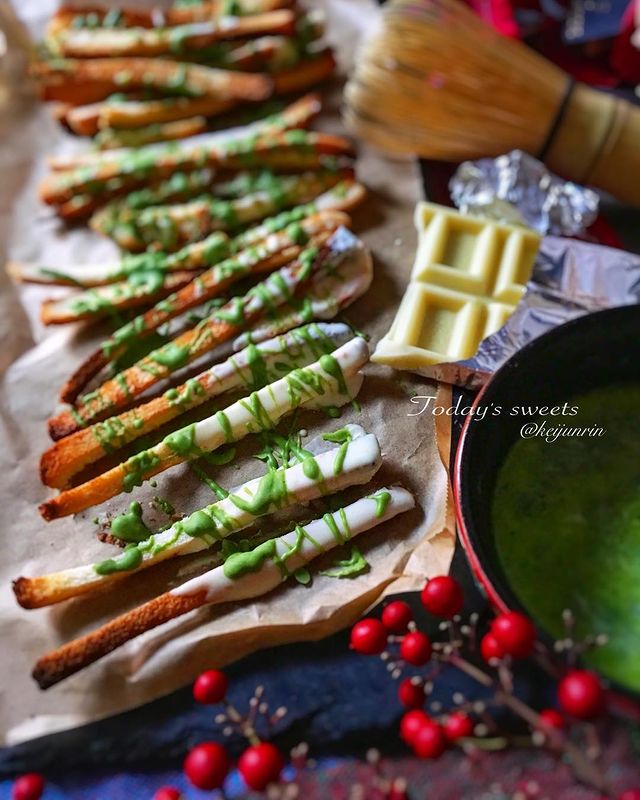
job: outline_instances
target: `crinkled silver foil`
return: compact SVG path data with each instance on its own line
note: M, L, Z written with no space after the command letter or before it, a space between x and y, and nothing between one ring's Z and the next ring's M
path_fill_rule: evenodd
M582 235L597 217L599 200L597 193L580 185L562 179L552 173L537 159L519 150L515 150L499 157L463 162L456 171L449 184L449 188L453 202L463 213L473 213L511 223L525 224L541 233L570 236Z
M430 376L447 382L472 388L479 388L496 369L524 345L554 327L582 315L611 307L640 303L640 256L616 249L560 237L546 236L542 241L527 291L514 312L501 329L481 342L477 352L472 358L459 362L438 364L429 370Z

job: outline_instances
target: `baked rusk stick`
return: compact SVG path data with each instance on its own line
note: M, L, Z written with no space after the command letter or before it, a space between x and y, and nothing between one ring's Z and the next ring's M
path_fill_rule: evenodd
M95 194L104 191L106 182L118 178L123 180L122 187L134 189L149 182L167 177L175 172L208 167L235 170L267 168L277 170L303 171L322 167L329 156L353 156L352 144L340 136L296 130L233 138L190 148L184 147L151 145L110 157L106 154L92 165L53 173L40 183L40 197L47 204L60 205L78 194L90 193Z
M280 377L284 371L306 366L323 354L331 352L353 337L353 331L344 323L311 323L256 345L250 343L243 350L157 397L130 410L78 431L59 440L42 455L40 463L40 477L45 485L59 489L66 488L74 476L86 467L213 398L244 387L258 389Z
M356 337L330 354L324 354L311 365L293 370L280 379L260 389L205 419L174 431L156 445L131 457L117 466L82 484L62 492L54 498L40 505L40 514L48 521L79 512L142 484L147 479L177 464L197 458L228 443L235 443L251 433L273 428L282 418L302 406L319 402L331 406L341 406L353 399L361 388L362 376L358 371L368 361L369 351L364 339Z
M164 14L166 24L172 26L194 22L206 21L229 15L229 5L228 0L204 0L204 2L178 7L169 8ZM290 8L295 4L293 0L233 0L231 11L233 16L247 16L265 13L284 8Z
M341 246L354 250L356 239L352 235L336 238L335 233L330 243L319 251L315 248L309 248L292 264L277 270L242 296L237 296L202 320L197 325L151 353L79 399L73 409L62 412L49 420L49 433L56 440L86 425L110 416L131 405L135 399L147 389L239 333L266 314L271 313L306 285L315 269L325 271L338 261Z
M159 205L183 202L192 198L212 193L217 195L217 190L212 185L216 173L208 168L189 172L176 172L164 180L156 182L137 190L131 191L124 195L122 189L106 190L98 195L94 194L77 195L69 201L57 207L56 211L60 217L66 220L85 219L102 207L117 208L143 208L153 205Z
M263 542L247 553L236 553L229 556L225 563L124 614L86 635L70 642L42 657L34 667L33 676L40 688L45 689L78 672L137 636L197 608L207 605L245 600L263 595L276 588L299 569L334 548L414 507L415 501L412 495L402 487L392 486L375 492L303 526L299 525L289 533Z
M199 115L207 117L219 116L229 111L237 104L237 100L221 100L215 97L189 97L134 101L105 102L71 109L66 116L67 123L72 130L81 135L94 135L104 128L136 128L156 123L179 120ZM293 40L282 41L279 51L275 49L270 60L265 59L264 68L270 70L276 95L283 95L306 90L329 78L335 71L336 64L332 51L326 50L318 55L298 59ZM256 59L255 50L251 50Z
M194 3L188 5L162 10L158 8L149 9L117 8L107 9L98 6L66 7L59 8L52 17L47 27L47 37L54 38L62 30L72 27L80 28L111 27L152 27L169 26L209 20L229 15L230 10L228 0L209 0L208 2ZM234 0L231 9L234 16L252 15L289 7L293 5L292 0Z
M30 71L34 75L36 88L40 99L46 102L59 102L67 105L67 113L74 107L98 103L105 100L114 94L114 88L113 81L89 81L82 79L76 79L62 71L54 72L47 62L38 62L32 66ZM66 123L66 114L56 116L57 121Z
M280 326L275 332L280 333L316 318L328 319L367 290L371 277L371 264L368 258L356 258L349 267L342 266L340 273L321 271L318 276L312 276L303 304L294 321L286 327ZM145 334L144 327L154 318L152 313L147 319L132 320L112 335L77 368L61 389L60 398L63 402L74 403L89 381L135 339ZM265 221L263 225L253 228L233 240L232 249L235 253L241 248L255 248L269 242L278 232L294 226L304 218L304 206ZM51 430L52 437L56 439L67 434L71 429L75 430L78 420L67 414L63 425L58 416L55 430ZM270 318L278 315L278 309L271 309ZM354 248L353 253L360 253L359 248ZM162 304L161 312L167 308ZM347 195L344 200L349 201Z
M99 264L73 264L62 267L8 262L6 268L11 277L17 282L53 285L62 285L89 288L119 281L140 270L161 270L165 272L176 270L202 270L214 265L224 258L244 248L254 246L275 233L313 214L320 208L327 210L350 208L362 200L364 190L357 184L343 182L312 203L297 207L270 218L237 236L232 240L223 232L215 232L199 242L192 243L173 253L147 252L136 254L124 254L121 260ZM177 178L194 177L177 173L158 187L149 187L129 195L122 205L145 208L162 195L166 196L183 185L178 183Z
M243 349L250 343L257 344L306 323L311 319L322 320L332 319L342 310L350 305L367 291L373 278L373 268L370 254L362 247L348 258L331 274L319 274L314 276L309 285L305 287L304 295L292 298L289 302L277 308L269 318L258 323L235 339L232 345L235 350Z
M99 217L107 219L117 219L119 214L126 214L142 210L151 206L163 206L182 203L196 197L201 198L205 196L222 199L235 199L259 191L278 192L282 176L276 176L269 171L251 171L239 172L225 180L216 179L215 172L206 169L187 173L175 173L166 180L129 193L126 197L120 197L108 202L101 212ZM351 172L344 171L345 176Z
M161 271L165 273L173 271L200 271L218 262L231 253L230 239L224 232L216 232L200 242L189 245L174 253L147 252L138 254L125 254L121 260L99 264L75 264L57 268L41 265L7 262L7 271L14 280L25 283L70 286L81 288L88 288L110 284L125 279L134 274L151 270Z
M338 171L326 170L310 171L292 175L272 176L267 186L235 199L226 200L215 197L202 197L183 203L164 206L154 206L139 210L118 207L96 212L89 221L92 229L110 237L123 249L134 253L148 249L173 251L190 243L203 239L210 233L221 230L227 232L237 230L289 207L307 203L343 181L352 179L353 173L350 168Z
M126 58L137 57L151 58L166 55L178 55L184 52L189 53L225 40L236 38L256 37L267 34L283 34L292 35L295 31L295 13L287 8L243 17L229 16L212 20L175 26L170 28L101 28L95 29L67 28L56 37L55 45L57 53L66 58L95 59L106 57Z
M93 144L101 150L108 150L126 147L138 147L148 144L160 142L184 139L204 132L207 128L207 119L203 116L192 116L174 121L148 125L135 130L125 129L118 130L108 127L98 132Z
M209 48L204 48L179 55L180 59L186 61L194 61L219 68L234 69L245 71L271 71L273 66L283 62L288 66L293 60L297 53L296 37L279 35L265 35L255 39L243 40L215 45Z
M316 498L339 491L349 486L368 483L382 464L379 444L374 434L367 434L360 426L350 425L329 436L344 437L344 442L318 455L303 449L299 463L274 469L234 490L225 498L189 515L166 530L151 535L142 522L140 505L135 502L130 505L129 511L112 520L112 534L126 544L126 550L107 560L32 578L20 577L12 584L19 604L26 608L37 608L56 603L81 594L110 586L121 578L173 557L194 553L206 549L216 542L249 526L260 517L299 503L305 504Z
M233 284L244 277L270 272L300 257L304 244L319 248L339 226L349 224L349 217L338 212L310 220L305 227L296 228L294 233L285 231L271 239L271 247L266 244L243 251L195 277L192 272L171 272L153 271L134 273L127 281L85 291L62 299L45 301L41 307L41 319L44 324L60 324L103 317L116 311L147 305L160 298L164 298L151 309L127 325L127 331L136 331L136 339L148 335L170 320L214 297L219 296ZM111 360L126 349L126 343L120 342L110 354Z
M229 198L241 197L249 193L273 187L275 180L273 174L267 171L249 172L242 172L227 180L214 182L216 173L208 168L185 173L177 171L166 179L130 192L123 197L123 189L106 191L98 195L77 195L69 201L57 207L57 213L65 220L84 218L103 207L106 217L122 210L136 211L147 207L181 203L196 197L210 195L214 197Z
M272 83L267 76L255 73L223 70L201 65L150 58L129 57L125 58L111 57L85 60L69 59L56 60L49 68L45 66L38 71L40 80L47 82L62 74L71 81L104 84L111 81L114 92L133 91L141 89L174 95L178 94L195 97L209 95L228 100L259 101L269 97L272 91ZM95 36L92 32L78 32L78 34ZM115 32L107 32L112 36Z
M349 217L341 212L327 211L307 218L271 235L260 243L243 250L199 274L186 285L138 317L125 324L103 343L98 352L88 357L97 372L125 352L132 341L142 339L155 331L162 325L209 300L219 296L235 283L246 277L272 271L297 259L305 246L321 247L338 227L349 224ZM82 364L79 368L86 380L88 373ZM65 389L64 395L68 400L70 393ZM71 380L77 389L78 382Z
M59 299L43 301L40 311L40 318L44 325L55 325L87 320L101 319L121 311L147 306L190 284L194 278L193 272L172 272L165 274L160 271L148 270L132 274L128 280L106 286L90 289Z
M234 134L232 139L254 136L300 128L306 128L321 109L321 99L317 93L309 93L285 107L281 112L268 115L246 126L241 134ZM118 151L96 152L50 157L47 161L49 167L54 170L67 170L79 167L91 167L98 166L111 159L117 162L123 159L131 150L126 148ZM200 154L200 148L210 145L222 144L230 138L228 134L221 132L214 132L207 136L200 136L195 144L184 143L177 145L179 152L196 150ZM156 145L144 150L148 157L165 149ZM125 127L131 127L128 123ZM194 169L200 169L197 165Z
M335 72L336 62L331 49L326 49L320 54L301 59L294 65L272 73L275 94L281 95L305 90L327 79Z
M155 124L179 121L198 115L205 117L213 117L225 113L236 106L238 100L211 96L187 98L182 97L145 100L111 100L75 107L68 110L65 116L65 122L72 131L81 136L96 136L104 128L125 129L143 129Z

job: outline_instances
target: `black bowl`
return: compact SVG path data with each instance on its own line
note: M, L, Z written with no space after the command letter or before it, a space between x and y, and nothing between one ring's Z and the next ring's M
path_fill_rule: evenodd
M599 387L626 382L640 383L640 306L624 306L583 316L556 328L527 344L498 370L477 397L474 405L488 406L492 403L506 408L525 405L553 406L565 402L573 396ZM523 418L506 415L494 416L487 414L483 419L467 417L459 442L454 471L454 490L459 534L474 573L492 603L498 610L523 609L501 568L495 546L491 521L492 500L498 472L509 451L520 435Z

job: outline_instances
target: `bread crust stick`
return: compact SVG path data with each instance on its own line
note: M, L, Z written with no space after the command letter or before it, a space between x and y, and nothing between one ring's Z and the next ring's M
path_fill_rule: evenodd
M173 272L165 274L149 270L132 276L129 280L83 291L62 299L46 300L41 304L40 319L46 325L55 325L87 320L97 320L111 315L116 312L138 308L152 303L188 285L193 279L193 272Z
M241 351L178 386L167 390L164 394L121 414L78 431L58 441L42 455L40 463L40 478L45 485L59 489L67 488L72 478L84 468L213 398L242 387L258 388L280 376L284 364L292 369L307 365L324 352L330 352L346 342L353 335L350 327L342 323L310 323L280 336L262 342L258 345L249 344Z
M66 59L35 67L39 81L45 85L70 81L77 84L111 84L111 93L141 90L195 97L212 96L222 100L240 100L257 101L264 100L272 94L273 84L268 76L257 73L223 70L202 65L143 57L110 58ZM57 96L49 99L62 99Z
M42 101L64 103L67 107L65 115L59 120L67 123L67 114L76 106L85 106L89 104L98 103L106 99L114 93L114 85L111 80L97 81L88 81L84 79L79 79L65 73L45 74L39 77L37 73L38 67L34 66L32 70L36 75L36 85L40 97Z
M272 73L274 84L274 90L277 95L283 95L306 90L327 79L334 74L336 67L335 57L330 49L326 49L320 54L302 59L291 67Z
M353 253L357 251L359 241L345 229L339 229L326 246L319 251L315 248L307 248L296 261L274 272L242 296L236 297L203 319L194 327L146 356L96 389L79 399L74 409L62 412L49 421L49 430L52 438L57 439L96 421L106 418L129 406L142 392L244 330L253 322L285 303L306 285L317 270L324 273L343 258L345 253Z
M362 381L361 368L369 359L369 349L364 339L356 337L331 353L323 355L311 365L291 371L282 378L256 391L211 416L173 432L156 445L133 456L117 466L86 482L63 492L40 505L39 510L43 518L48 521L79 512L142 484L146 480L175 465L198 458L204 453L213 451L225 444L237 442L249 434L272 428L284 417L299 407L312 403L338 407L351 401L358 394Z
M282 176L269 176L265 186L240 197L227 200L214 197L200 197L190 201L166 206L155 206L140 210L116 207L96 212L91 219L90 225L94 230L111 237L124 251L139 252L149 249L170 252L202 239L216 231L232 232L290 207L308 203L337 185L352 178L352 170L344 169L339 171L322 170Z
M152 124L187 119L197 115L213 117L226 113L238 104L237 99L222 99L216 96L195 97L161 98L145 100L124 100L98 102L69 109L65 116L65 121L72 130L79 135L92 136L105 128L135 128L148 126ZM282 51L277 52L272 47L273 64L263 57L263 67L271 69L275 95L283 95L306 90L329 78L335 71L336 63L331 50L325 50L320 54L299 60L291 66L276 69L278 58L282 58ZM252 47L247 50L255 60L262 56Z
M382 463L379 445L375 436L364 432L359 426L349 425L336 433L345 437L344 443L315 456L301 447L297 463L269 470L266 475L248 482L228 496L175 523L168 529L151 535L146 539L120 540L136 547L139 557L132 561L131 554L126 569L100 569L105 561L32 578L21 577L12 585L19 604L26 608L36 608L57 603L69 598L110 586L117 581L167 559L204 550L216 542L246 528L262 516L298 503L305 503L354 485L368 483ZM203 513L223 522L213 533L194 535ZM140 505L134 502L121 518L141 517ZM281 492L270 494L264 491L274 484L283 488ZM267 497L259 506L247 506L257 498ZM243 500L239 506L236 501L237 496ZM117 559L108 566L117 566ZM111 529L119 530L117 523Z
M56 39L55 45L58 53L66 58L93 59L108 57L141 57L150 58L166 55L175 55L200 49L222 41L235 38L256 37L267 34L294 35L296 15L288 8L273 11L242 17L224 17L217 19L184 24L169 28L104 28L96 29L68 28L60 32Z
M98 194L104 190L106 181L121 179L121 188L136 188L153 180L165 178L176 172L208 167L238 171L250 167L256 169L264 168L280 171L300 171L321 168L327 164L327 156L351 157L354 153L351 143L340 136L296 130L291 130L254 137L233 139L222 143L190 148L181 148L156 145L148 145L133 153L127 151L117 157L106 154L93 165L52 173L40 183L40 197L46 204L59 205L71 199L77 194Z
M112 209L118 208L139 209L154 205L163 205L183 202L206 194L227 196L226 188L234 181L214 185L216 172L208 169L190 171L189 173L176 172L164 180L155 181L140 189L130 191L114 186L115 181L109 184L111 188L98 194L79 194L56 208L57 212L60 217L66 220L84 219L100 209L106 207Z
M347 280L335 275L336 280L328 281L322 272L317 280L313 275L305 300L305 308L295 312L297 320L286 327L279 327L276 332L282 332L315 318L328 319L359 296L362 276L367 287L370 273L370 263L366 262L353 270L356 279L353 285ZM334 211L332 204L322 202L327 196L323 196L309 208L301 207L275 217L235 238L229 248L227 244L214 241L216 233L200 244L206 244L206 249L202 247L202 254L188 254L190 259L200 259L206 263L218 264L225 254L259 246L270 241L272 236L292 225L296 225L317 208ZM155 312L150 318L133 320L109 338L76 369L61 389L60 398L63 402L74 403L89 381L112 360L131 336L137 336L137 329L144 335L144 329L155 316ZM67 412L63 412L50 427L51 438L58 439L76 429L79 420ZM349 189L349 193L337 201L347 207L351 203L358 203L365 194L361 185L353 184ZM328 292L333 293L331 304L325 304L324 286L329 286ZM176 263L189 264L181 258ZM278 313L277 309L270 312L272 317ZM200 249L197 244L189 247ZM179 253L186 254L187 248ZM213 257L208 254L215 251Z
M341 212L327 211L304 219L270 235L260 243L239 251L219 262L193 279L185 286L154 307L117 330L100 348L103 357L98 363L93 355L89 357L96 365L101 362L101 369L125 352L133 337L138 340L151 334L162 325L209 300L219 296L235 283L247 276L270 272L291 262L300 256L303 247L308 244L314 247L321 247L338 227L349 224L349 217ZM68 400L71 393L64 391L64 397Z
M18 282L48 285L74 286L78 288L89 288L106 285L123 280L140 271L159 270L163 272L180 271L200 271L216 263L231 253L230 238L223 232L217 232L201 241L187 246L172 254L155 253L126 254L118 261L95 264L74 264L56 268L43 265L8 262L7 270L11 277Z
M207 128L207 119L203 116L191 116L177 120L150 125L133 130L126 129L116 130L107 127L100 131L94 140L94 144L101 150L111 150L126 147L138 147L148 144L166 141L173 141L190 137L204 132Z
M143 129L155 124L181 121L198 116L205 118L217 116L235 107L237 101L233 99L223 99L213 96L192 98L161 98L150 100L123 100L100 102L72 108L66 113L66 123L73 132L82 136L96 136L104 129ZM142 145L123 145L129 147Z
M241 249L254 246L286 227L316 213L320 210L325 211L350 211L360 203L366 194L363 186L351 181L341 183L309 204L297 207L266 220L239 235L232 240L223 232L216 232L173 253L156 253L124 254L122 260L97 264L73 264L57 267L40 264L9 262L6 268L12 279L19 282L47 285L73 286L79 288L90 288L120 281L140 270L157 269L164 272L175 271L199 271L212 266ZM130 194L123 203L142 208L146 207L161 197L169 197L173 191L182 191L182 186L170 181ZM242 172L227 186L240 190L244 182ZM213 191L224 190L226 184L218 184ZM188 177L193 178L197 173L191 173ZM66 396L61 399L71 401Z
M210 0L188 6L171 8L164 11L157 9L129 8L107 9L89 4L81 7L61 7L54 14L47 27L47 39L55 39L59 32L73 26L80 27L148 27L171 26L211 20L228 15L228 3L223 0ZM243 16L263 13L293 6L293 0L235 0L233 11L235 16Z
M320 96L316 93L309 93L287 106L279 113L269 115L246 126L244 130L234 138L247 137L255 135L307 127L320 111L322 106ZM79 154L50 157L47 163L52 170L65 170L100 165L110 158L118 161L131 150L126 148L121 150L102 153L90 152ZM198 146L204 146L222 141L224 137L219 133L212 133L209 139L202 137L198 140ZM182 144L180 147L190 151L194 145Z
M248 253L241 253L220 263L219 267L194 276L192 272L174 272L166 274L152 270L134 275L127 281L84 291L63 299L44 301L41 307L41 320L45 325L62 324L105 317L116 311L147 306L157 300L162 301L141 315L146 326L136 333L136 338L141 338L156 330L164 323L222 293L237 280L247 276L270 272L293 261L300 256L303 247L292 242L271 253L266 246L251 249ZM334 221L327 220L307 241L312 247L320 247L326 242L333 231L349 220L344 218ZM127 330L136 330L132 324ZM127 346L119 348L121 353Z
M63 646L41 658L34 667L33 676L40 688L45 689L79 671L133 638L168 621L207 604L238 601L262 595L276 588L291 574L314 558L397 515L412 509L416 505L413 496L403 488L395 486L377 490L372 496L360 499L351 504L280 537L268 541L254 548L251 566L245 570L245 559L230 559L224 564L120 616L92 632ZM383 510L379 498L385 498Z

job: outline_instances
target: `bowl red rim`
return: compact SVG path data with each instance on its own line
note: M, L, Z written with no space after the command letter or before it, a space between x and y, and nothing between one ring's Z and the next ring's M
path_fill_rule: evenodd
M480 404L490 382L489 380L477 394L471 406L472 411L465 420L458 440L454 459L453 478L453 493L457 530L468 561L475 578L480 584L492 606L501 613L508 611L509 607L503 599L487 574L474 547L464 519L461 500L462 488L462 463L465 441L471 424L474 418L474 411Z

